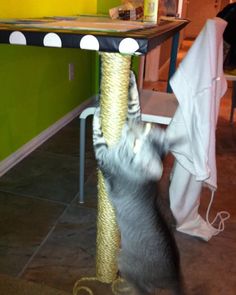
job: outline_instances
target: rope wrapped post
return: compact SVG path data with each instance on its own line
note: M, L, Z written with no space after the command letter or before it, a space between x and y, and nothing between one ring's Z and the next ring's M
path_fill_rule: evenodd
M125 56L118 53L101 53L102 70L100 105L101 109L101 124L104 136L109 146L115 144L119 139L121 131L126 119L127 113L129 80L131 60L131 56ZM98 211L97 224L96 275L99 281L106 283L112 283L117 277L117 263L116 258L120 242L119 231L116 222L115 214L112 206L108 198L102 173L99 170L98 175Z
M117 255L120 245L120 236L115 216L115 213L107 194L104 179L101 171L98 171L98 201L97 224L96 264L96 277L85 277L78 280L75 284L73 290L73 295L78 295L81 291L89 294L94 295L91 287L83 285L87 283L98 282L107 284L111 284L111 290L113 294L127 294L129 289L118 276ZM102 76L100 88L101 90L100 100L101 116L101 123L103 134L109 146L115 144L119 139L127 116L128 100L128 93L130 74L131 56L126 55L122 55L118 53L101 53L101 70Z

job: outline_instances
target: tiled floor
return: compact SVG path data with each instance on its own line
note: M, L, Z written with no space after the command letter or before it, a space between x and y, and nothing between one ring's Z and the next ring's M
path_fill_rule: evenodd
M78 121L74 120L24 160L12 169L0 179L0 273L40 283L70 292L76 280L84 276L95 276L95 266L96 214L96 166L93 156L91 141L91 121L87 130L86 177L86 185L85 189L86 199L85 205L79 205L76 201L76 195L78 191L79 135L79 126ZM220 210L228 210L231 214L230 220L226 222L226 227L224 232L213 238L207 243L192 237L178 233L176 235L181 254L184 275L189 295L234 295L236 291L236 200L236 126L229 125L230 89L222 101L217 132L218 191L211 213L211 218ZM203 190L201 210L203 212L209 202L210 192ZM171 157L166 166L166 176L170 169ZM103 290L98 293L104 295L109 293Z

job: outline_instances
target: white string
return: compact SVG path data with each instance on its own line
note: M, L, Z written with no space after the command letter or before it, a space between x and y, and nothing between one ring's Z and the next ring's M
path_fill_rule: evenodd
M213 235L217 235L221 232L224 231L225 227L225 221L229 219L230 217L230 213L226 211L221 211L217 213L213 221L211 223L209 220L209 215L210 211L214 198L215 191L212 190L211 197L211 199L208 206L206 214L206 220L208 224L209 225L213 227L216 231ZM214 226L214 225L219 218L219 221L218 228Z

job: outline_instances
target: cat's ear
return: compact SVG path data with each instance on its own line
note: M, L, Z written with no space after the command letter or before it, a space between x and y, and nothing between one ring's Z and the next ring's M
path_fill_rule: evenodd
M127 119L130 120L141 120L140 103L139 98L139 94L136 81L135 75L132 70L131 72L130 70L130 77L129 88L128 107L128 112Z

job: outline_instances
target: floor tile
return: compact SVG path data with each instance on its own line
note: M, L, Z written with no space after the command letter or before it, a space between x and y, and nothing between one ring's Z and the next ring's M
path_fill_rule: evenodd
M80 138L79 127L79 118L76 118L69 123L69 124L62 128L62 129L49 139L42 145L37 149L40 151L45 151L54 153L58 154L71 155L69 156L79 157L79 142ZM92 124L92 117L88 117L86 121L86 135L85 139L86 149L85 147L86 156L90 158L93 157L92 134L91 128Z
M236 254L235 239L230 241L226 238L228 233L224 232L219 236L215 237L207 243L203 241L195 239L183 234L177 234L177 239L180 251L184 278L188 290L187 294L200 295L207 295L226 294L233 295L235 291L236 287L235 275L236 271L236 266L233 258ZM236 224L234 224L230 231L235 229Z
M95 276L95 263L96 241L96 210L89 208L82 208L76 205L71 205L65 213L61 217L55 229L49 238L46 244L42 247L37 255L27 269L23 276L23 278L37 282L45 283L50 286L69 291L71 290L76 280L84 276Z
M224 185L220 183L213 197L214 198L212 203L210 212L209 217L210 215L210 220L213 220L217 213L221 211L228 211L231 215L231 219L232 219L236 220L236 208L235 201L236 185ZM203 188L203 190L201 196L200 212L204 212L204 217L211 200L212 194L211 196L211 191L207 188ZM227 226L227 222L226 220L226 224Z
M12 169L0 179L0 191L4 191L22 194L56 201L64 203L70 203L78 191L78 177L79 163L77 158L69 156L37 151L29 156ZM94 161L90 160L86 160L85 180L94 169Z
M23 268L40 245L49 232L50 231L65 208L63 205L37 199L29 198L18 195L14 195L0 192L0 240L0 273L5 273L11 275L17 275Z
M62 129L49 139L42 145L37 150L51 152L61 154L69 155L78 157L79 155L79 119L77 118L70 123L64 127Z
M84 203L79 205L93 208L97 208L98 193L97 186L97 169L92 173L90 174L84 186ZM79 192L76 197L75 202L79 203Z

